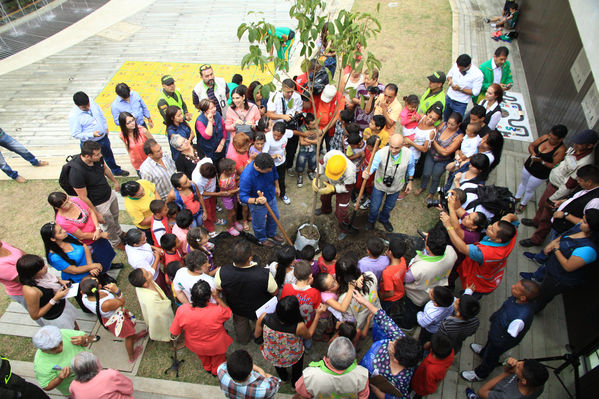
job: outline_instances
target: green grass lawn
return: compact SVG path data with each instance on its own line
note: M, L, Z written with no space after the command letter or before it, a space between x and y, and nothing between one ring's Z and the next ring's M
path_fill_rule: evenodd
M451 11L448 1L422 0L417 2L397 2L398 6L391 8L386 3L381 5L381 12L378 17L383 27L377 39L372 41L369 47L383 63L380 79L383 83L393 82L399 85L399 98L416 93L419 97L427 87L427 77L432 71L448 70L451 60ZM39 181L33 180L21 185L8 181L0 181L0 195L4 198L3 205L4 217L0 222L0 238L9 242L27 252L43 255L43 245L39 235L39 229L45 223L53 220L54 214L46 200L48 193L60 189L56 181ZM437 222L438 212L428 211L424 205L424 195L417 197L410 195L396 206L391 218L396 231L414 235L417 227L426 228ZM146 377L175 379L172 374L165 376L164 371L170 364L171 349L168 343L149 342L137 375ZM197 383L217 384L217 379L202 371L201 363L193 353L185 349L178 352L186 361L181 369L179 380ZM0 353L14 359L31 361L35 352L29 339L0 335ZM141 315L134 291L127 281L127 276L131 269L128 264L119 277L119 284L127 299L127 307L140 319ZM256 345L252 343L247 346L257 363L268 371L274 373L274 369L264 361ZM376 9L377 0L362 0L354 2L354 9L360 11L372 11ZM326 348L326 344L319 344L306 357L305 364L320 357ZM0 295L0 315L4 312L9 301L2 289ZM132 224L126 212L121 211L121 224ZM293 208L280 207L280 213L293 212ZM290 393L290 388L286 383L280 391ZM119 252L117 261L125 261L125 256ZM237 349L238 345L234 344L232 348Z

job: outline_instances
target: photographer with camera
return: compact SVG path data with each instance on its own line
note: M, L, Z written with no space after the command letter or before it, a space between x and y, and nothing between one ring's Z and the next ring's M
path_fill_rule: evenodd
M394 207L400 192L404 188L406 173L408 177L406 189L407 194L412 191L413 181L415 166L414 153L408 148L403 146L404 140L404 136L398 133L391 136L389 141L389 145L376 152L370 169L362 171L362 176L366 181L375 172L375 178L374 187L371 196L371 202L366 229L369 230L373 229L377 218L388 232L393 232L393 227L389 220L390 214ZM383 207L379 215L379 209L386 195Z
M378 95L384 91L385 86L378 81L379 71L375 69L375 70L364 72L364 82L357 87L355 96L352 100L354 108L354 118L362 130L367 129L373 117L374 103ZM362 98L364 98L364 108L362 108Z
M463 287L474 285L475 289L473 296L480 300L482 296L493 292L501 282L507 260L516 243L518 219L512 212L498 221L488 226L486 230L486 234L480 242L473 244L466 244L458 234L457 230L451 221L450 214L441 211L440 219L448 234L452 244L456 251L467 256L458 267L458 272Z

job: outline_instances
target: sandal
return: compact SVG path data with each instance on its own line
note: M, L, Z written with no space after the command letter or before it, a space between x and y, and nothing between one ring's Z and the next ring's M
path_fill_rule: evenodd
M520 214L523 213L526 208L526 205L519 204L517 208L516 209L516 214Z
M236 237L237 235L238 237L240 233L233 227L230 227L227 231L230 235Z

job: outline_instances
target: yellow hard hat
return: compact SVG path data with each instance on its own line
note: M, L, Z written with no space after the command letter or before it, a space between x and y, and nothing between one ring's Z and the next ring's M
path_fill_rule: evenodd
M345 171L347 167L346 158L342 155L334 155L328 160L325 171L325 176L332 180L338 180L342 176Z

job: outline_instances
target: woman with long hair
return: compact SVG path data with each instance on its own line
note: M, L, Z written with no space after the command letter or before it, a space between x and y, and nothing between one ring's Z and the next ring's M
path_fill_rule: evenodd
M249 84L246 95L249 103L255 104L259 109L261 117L264 116L267 110L266 107L267 107L268 99L262 97L261 89L263 85L258 81L254 81Z
M83 278L89 275L98 276L102 271L102 265L98 263L94 263L91 258L91 252L89 247L64 231L60 225L53 222L42 226L40 232L44 245L46 257L49 264L57 270L61 271L61 278L64 280L70 280L76 283L80 282Z
M76 320L76 311L74 306L68 301L65 298L69 290L70 282L65 281L57 278L52 274L48 272L48 267L42 258L36 255L27 254L18 259L16 266L18 275L22 286L24 298L30 315L33 320L40 320L45 325L52 325L64 329L79 329Z
M230 139L224 128L224 122L213 101L209 99L202 99L199 104L200 113L196 119L195 128L197 136L197 148L206 156L212 160L216 166L219 159L224 158L228 144Z
M318 323L314 323L308 328L304 321L300 311L299 301L296 296L288 296L281 299L277 304L275 313L269 314L263 313L256 323L254 337L258 339L262 336L263 340L261 351L265 359L273 364L280 378L286 382L289 378L287 368L292 366L291 383L294 387L296 382L301 377L303 368L304 348L303 340L312 338ZM315 321L328 309L326 305L320 304L316 311Z
M500 104L503 102L503 96L504 92L501 86L497 83L493 83L488 87L484 97L478 104L484 107L486 111L484 121L486 126L488 126L490 130L495 130L498 124L502 117Z
M185 346L197 355L206 371L216 376L218 366L226 361L226 351L233 341L224 327L224 323L232 317L232 311L220 297L218 293L213 293L208 282L199 279L191 288L191 303L185 303L178 308L170 330L172 336L178 336L185 330ZM211 299L215 302L211 304Z
M139 171L141 164L146 160L147 156L143 150L143 145L147 139L152 139L153 137L149 131L143 126L139 126L134 116L128 112L121 112L118 119L120 128L119 136L124 143L130 158L131 163L139 176Z
M371 303L377 308L381 308L381 306L377 291L378 283L375 274L369 271L362 274L358 267L358 257L354 252L350 251L342 255L336 264L335 268L336 278L338 285L338 302L343 303L347 295L352 295L350 288L353 284L355 287L354 292L360 293L366 296ZM357 329L361 331L368 327L369 320L368 319L369 313L367 308L359 304L352 299L349 309L343 314L345 320L356 322Z
M243 85L238 85L231 93L232 102L226 114L225 123L225 129L229 135L234 136L238 131L248 135L253 134L252 128L261 117L258 107L254 104L249 102L247 96L247 87Z
M96 315L100 323L106 330L111 332L116 338L125 338L125 345L130 363L134 363L137 358L142 352L142 346L135 347L135 343L147 335L147 330L143 330L137 333L135 327L135 321L130 312L124 307L125 303L125 299L123 294L116 284L112 283L103 286L94 278L88 278L81 282L80 287L80 291L82 295L82 301L85 307Z
M48 197L48 203L54 208L56 223L62 227L65 231L73 236L86 245L90 247L91 251L92 261L101 264L105 273L112 267L116 269L124 267L122 263L111 264L116 255L116 253L107 239L109 233L102 231L96 215L83 200L77 197L70 197L63 192L51 192Z
M176 106L169 106L165 112L165 121L167 126L166 130L170 145L170 140L172 136L176 134L188 139L192 142L195 135L185 120L184 116L180 108ZM171 144L170 147L173 160L176 161L179 153Z

